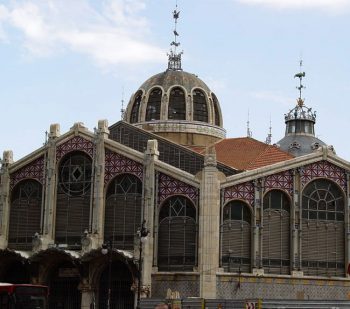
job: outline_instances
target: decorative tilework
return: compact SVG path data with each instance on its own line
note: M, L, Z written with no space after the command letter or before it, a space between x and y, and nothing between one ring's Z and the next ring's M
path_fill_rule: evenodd
M303 169L301 180L303 186L310 181L315 178L320 177L325 177L330 179L334 181L343 188L346 193L346 177L345 170L330 163L326 161L321 161L305 166Z
M271 175L266 177L265 180L265 189L266 191L272 189L281 189L286 191L290 194L292 195L293 193L293 176L292 171L288 170L290 171L285 171L280 173Z
M41 156L41 157L33 161L27 165L16 171L10 175L10 187L12 190L14 186L20 181L24 179L28 179L29 178L38 180L42 185L44 181L44 156Z
M74 136L73 138L58 146L57 145L56 156L56 160L57 162L66 154L72 151L79 150L77 151L82 151L86 153L91 157L93 157L94 147L93 143L90 141L80 136Z
M224 202L225 204L228 200L235 199L240 199L248 201L251 206L255 205L254 204L254 186L252 182L245 182L247 183L240 184L225 188L224 191Z
M159 185L158 183L159 189L159 203L161 203L167 198L170 196L174 195L179 194L183 195L191 199L194 204L197 205L198 201L199 190L196 188L179 180L175 179L170 176L160 173L159 174Z
M106 149L105 154L105 178L104 180L105 184L111 180L115 176L121 173L128 173L136 175L141 181L143 177L143 165L126 157L119 154Z

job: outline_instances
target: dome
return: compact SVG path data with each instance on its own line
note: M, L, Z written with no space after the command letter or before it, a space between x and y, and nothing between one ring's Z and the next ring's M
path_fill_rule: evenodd
M139 88L131 98L126 111L124 120L136 126L168 138L177 142L183 145L188 145L205 146L225 137L220 106L217 98L205 83L195 75L181 70L173 70L169 69L147 79Z

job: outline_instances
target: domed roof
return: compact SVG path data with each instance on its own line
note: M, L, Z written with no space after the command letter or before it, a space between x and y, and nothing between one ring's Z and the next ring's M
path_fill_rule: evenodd
M147 92L156 85L162 87L165 92L175 85L180 85L185 88L189 94L195 88L200 88L210 94L210 88L200 79L194 74L179 70L167 70L155 75L146 80L139 88Z

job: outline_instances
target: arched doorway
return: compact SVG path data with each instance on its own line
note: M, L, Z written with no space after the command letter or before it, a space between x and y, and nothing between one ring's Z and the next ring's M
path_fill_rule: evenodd
M54 269L51 275L49 283L50 292L49 299L49 309L81 309L81 293L78 287L80 281L80 277L78 269L70 262L64 262Z
M110 269L108 263L106 265L104 269L101 274L100 280L99 291L99 309L107 308L108 296L109 284L111 289L110 300L110 309L129 309L134 307L134 295L131 289L132 283L133 282L131 273L127 266L122 262L118 260L112 262Z

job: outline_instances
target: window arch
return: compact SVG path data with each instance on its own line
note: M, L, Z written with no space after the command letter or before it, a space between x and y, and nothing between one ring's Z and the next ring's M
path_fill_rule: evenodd
M158 266L159 270L193 270L193 266L195 266L197 261L197 233L196 210L192 202L187 198L183 196L173 196L164 202L159 213L159 225L158 248Z
M250 272L251 264L251 211L245 202L238 200L233 200L226 204L223 209L223 222L221 228L222 237L221 242L222 242L221 251L222 265L225 271L232 272Z
M160 88L156 88L154 89L153 89L149 96L147 105L146 114L146 121L157 120L161 119L160 118L161 101L162 97L162 91Z
M81 236L85 229L89 229L89 219L92 178L92 165L90 157L86 154L82 152L73 152L65 156L62 160L58 169L58 185L56 211L55 239L56 243L66 244L72 249L79 249L81 245Z
M185 120L186 118L186 103L185 94L184 92L181 88L177 87L171 90L170 95L168 109L168 119L173 120Z
M204 92L196 88L193 92L193 120L196 121L208 122L208 108L206 98Z
M106 240L112 240L114 248L129 250L133 250L134 238L137 231L141 224L142 191L142 184L138 177L131 174L121 174L114 178L108 187L106 197L105 223L104 228L104 236Z
M220 116L218 104L218 100L215 94L213 92L212 94L213 103L214 111L214 116L215 124L216 126L220 126L221 125L220 120Z
M14 188L11 195L10 215L9 224L9 239L8 244L9 248L20 250L32 250L32 239L35 233L41 233L41 219L42 197L42 185L36 180L29 179L19 182Z
M131 110L130 119L130 123L137 123L139 118L139 111L141 103L142 97L142 93L140 90L135 97L135 99Z
M288 274L290 271L290 204L288 196L283 192L279 190L271 190L264 196L263 203L263 245L262 249L263 255L263 267L267 273L280 274Z
M305 188L302 195L302 229L303 233L302 242L302 268L305 275L345 276L345 267L344 263L345 255L344 216L344 195L340 188L334 183L326 179L317 179L308 184Z

